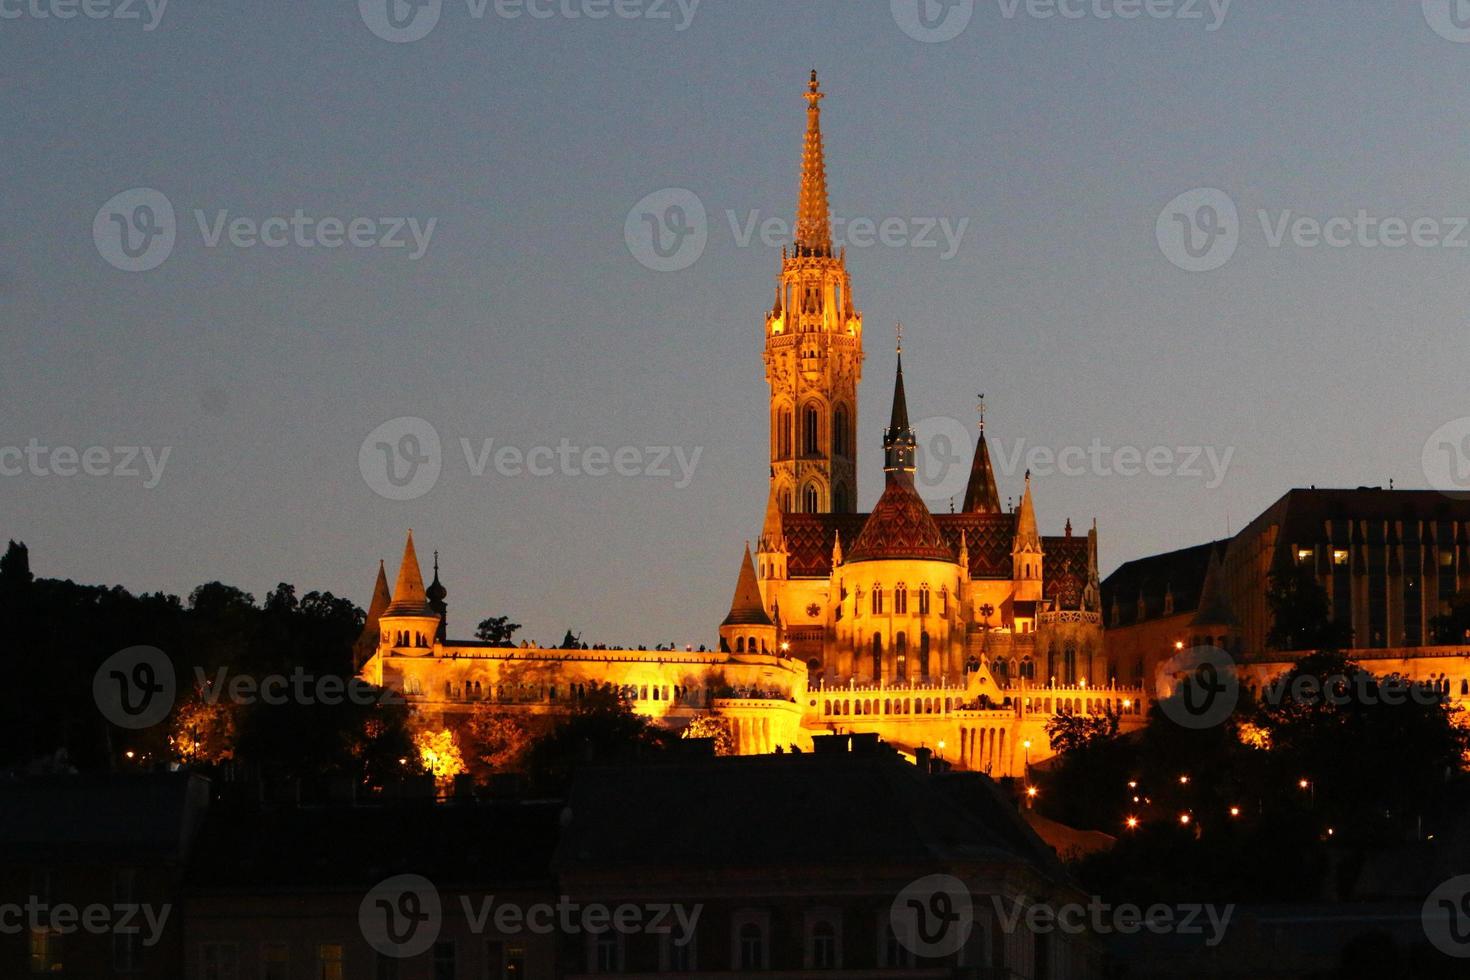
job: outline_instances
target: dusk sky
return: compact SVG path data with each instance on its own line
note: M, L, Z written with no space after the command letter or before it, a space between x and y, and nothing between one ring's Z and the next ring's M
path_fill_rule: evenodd
M743 543L758 535L767 489L767 405L760 344L781 250L744 229L795 211L807 71L818 69L832 214L892 226L889 242L850 241L847 256L867 354L859 413L859 509L869 509L882 487L880 439L893 387L893 323L902 320L908 405L922 436L974 431L976 393L983 392L1001 499L1019 494L1028 462L1043 533L1098 523L1103 574L1129 559L1225 536L1295 485L1426 487L1425 442L1470 436L1465 382L1470 284L1470 38L1442 3L1395 0L1154 0L1173 16L1118 18L1128 0L1068 0L1069 18L1034 0L975 0L911 17L914 1L627 0L603 19L597 0L533 0L538 13L446 0L425 36L396 44L372 1L134 4L127 18L58 17L54 0L0 0L0 134L6 167L0 204L0 536L26 541L37 575L183 594L214 578L262 595L279 580L368 602L379 558L393 575L410 526L426 568L439 548L452 637L468 637L483 616L509 614L530 638L554 643L569 626L590 643L710 643L729 604ZM376 429L403 417L427 420L441 442L438 479L411 499L388 499L368 476ZM683 188L705 208L705 248L686 268L653 269L632 239L644 197ZM498 472L494 459L476 476L461 441L472 447L636 449L638 475ZM114 219L162 222L160 196L174 211L172 249L144 272L108 241ZM1188 217L1203 236L1213 214L1235 247L1192 262L1168 237ZM921 478L936 511L962 495L970 447ZM300 211L311 230L247 247L250 231ZM1095 446L1079 472L1047 471L1045 453ZM1156 456L1155 474L1114 472L1120 446ZM325 247L321 219L357 226L362 243ZM1315 240L1296 218L1339 221L1337 245ZM137 475L108 475L127 455L138 446ZM1394 221L1420 230L1396 248ZM1225 198L1239 216L1198 209Z

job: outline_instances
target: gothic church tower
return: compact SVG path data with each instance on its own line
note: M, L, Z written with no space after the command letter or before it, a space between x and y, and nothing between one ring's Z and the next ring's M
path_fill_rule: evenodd
M862 317L853 304L844 251L833 253L819 106L822 95L813 69L807 93L807 123L793 245L783 250L774 306L766 317L764 361L770 392L770 493L782 512L823 513L852 513L856 511L856 448L857 390L862 366Z

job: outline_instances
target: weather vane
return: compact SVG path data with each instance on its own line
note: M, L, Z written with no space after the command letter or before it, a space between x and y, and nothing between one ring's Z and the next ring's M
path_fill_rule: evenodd
M977 395L979 400L977 408L979 419L978 425L981 432L983 432L985 427L985 396L982 392Z

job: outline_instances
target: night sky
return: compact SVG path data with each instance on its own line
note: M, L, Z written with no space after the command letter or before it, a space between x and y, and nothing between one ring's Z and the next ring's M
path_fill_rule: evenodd
M596 20L575 0L512 18L449 0L425 37L395 44L373 33L373 3L173 3L135 19L40 16L51 0L0 2L0 206L0 470L0 534L27 541L37 575L182 593L217 578L261 595L279 580L368 600L379 557L393 574L409 526L426 565L439 548L453 636L468 636L482 616L506 613L546 643L570 627L591 643L710 643L731 596L742 542L757 536L766 496L767 418L760 349L780 251L742 229L794 211L808 69L819 69L832 211L842 219L897 220L889 243L849 244L848 264L867 331L858 438L861 509L881 490L880 434L891 394L893 323L903 320L909 414L929 433L971 432L982 390L1002 498L1016 495L1035 447L1169 448L1155 474L1037 472L1033 490L1044 534L1099 521L1104 575L1125 560L1226 535L1293 486L1426 485L1425 440L1464 415L1470 197L1470 42L1409 0L1236 0L1222 20L1202 1L1196 18L1036 17L1007 0L978 1L956 37L929 43L902 1L705 0L694 9L646 0ZM640 468L674 446L695 463L686 486L672 452L664 475L472 473L460 440L482 447L636 447ZM639 200L672 187L690 191L706 211L704 252L674 272L641 264L625 234ZM1159 242L1174 197L1216 187L1238 208L1236 252L1212 271L1186 272ZM427 420L441 441L438 480L411 499L389 499L364 474L369 433L404 416ZM1295 217L1359 219L1432 219L1446 243L1392 246L1353 231L1344 247L1270 242ZM132 272L106 242L113 214L141 222L135 188L156 190L175 211L173 248L152 270ZM221 222L291 217L298 211L382 241L241 246ZM41 475L15 463L29 442L64 452ZM168 453L155 487L142 451L128 476L119 446ZM936 510L964 488L941 468L927 484ZM1229 463L1218 486L1205 447ZM407 219L430 233L420 256Z

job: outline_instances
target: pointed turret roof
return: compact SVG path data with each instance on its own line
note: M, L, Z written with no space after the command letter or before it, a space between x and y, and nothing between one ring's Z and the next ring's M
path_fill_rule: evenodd
M744 553L731 608L721 625L752 625L771 626L775 624L765 610L752 561L749 545L747 543Z
M1030 475L1029 469L1025 476L1025 488L1017 518L1013 552L1027 551L1042 552L1041 541L1039 536L1031 490Z
M900 347L897 352L896 359L896 374L889 427L893 431L905 430L909 429L909 424Z
M407 536L404 552L393 593L393 599L385 612L389 615L417 615L432 616L437 615L429 605L414 545L411 529Z
M993 471L984 430L982 423L966 490L962 512L972 513L996 514L1001 513L996 482Z
M380 559L379 567L370 604L368 608L365 630L375 628L378 620L393 600L387 583L384 562Z
M820 127L820 101L825 95L820 91L815 68L810 75L808 90L804 95L808 103L807 126L803 150L800 186L794 240L797 252L814 252L818 254L831 254L831 234L825 173L824 150Z

